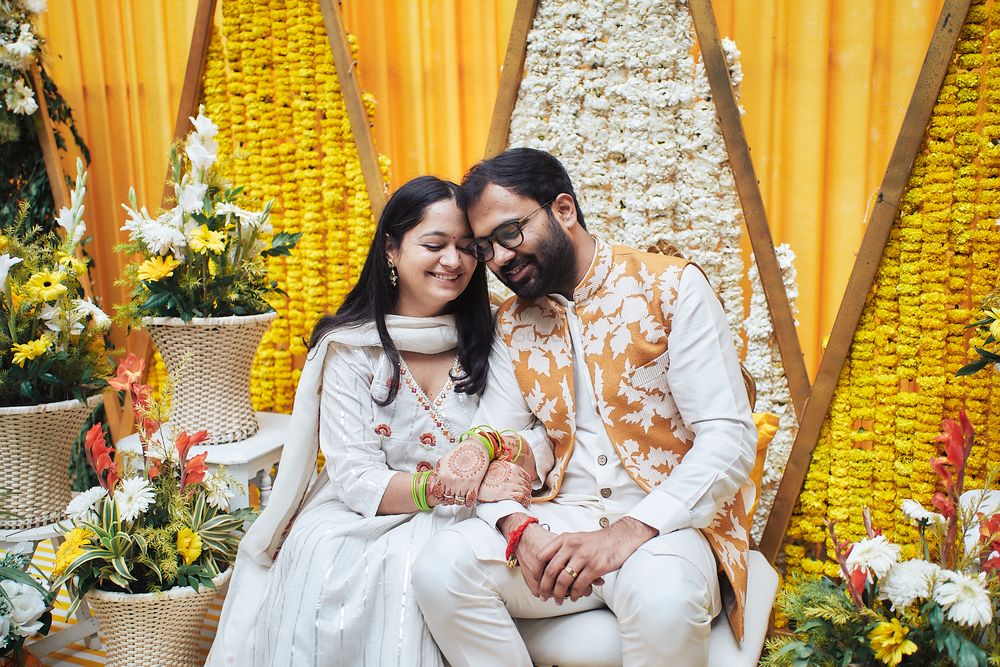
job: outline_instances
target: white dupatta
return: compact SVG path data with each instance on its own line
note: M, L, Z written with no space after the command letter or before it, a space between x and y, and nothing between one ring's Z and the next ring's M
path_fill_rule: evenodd
M297 387L293 411L286 434L277 477L267 506L250 528L241 543L216 637L206 665L251 665L252 656L246 653L253 645L254 628L267 581L267 574L295 516L329 481L327 474L316 474L323 370L331 343L360 347L383 347L374 324L334 331L325 335L309 353ZM435 354L454 349L458 343L454 315L423 318L388 315L385 322L391 338L400 351ZM379 368L374 369L375 378L389 377L392 370L389 360L382 356ZM380 381L373 386L385 386Z

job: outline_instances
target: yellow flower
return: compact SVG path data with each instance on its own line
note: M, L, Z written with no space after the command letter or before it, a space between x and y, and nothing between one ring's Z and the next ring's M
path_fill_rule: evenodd
M202 541L200 536L189 528L185 527L178 530L177 541L177 549L184 562L185 565L189 565L199 558L202 552Z
M4 252L8 249L9 245L9 240L6 235L0 234L0 253Z
M69 255L63 251L59 251L56 255L56 258L59 264L72 270L77 276L81 276L87 272L87 263L83 260L74 256Z
M225 247L224 239L225 237L223 232L210 230L206 225L202 225L194 231L189 239L189 246L194 253L198 254L202 254L207 251L215 253L220 253L224 251Z
M64 541L60 546L56 554L55 564L53 570L53 575L58 576L65 572L66 568L77 558L84 553L83 546L89 544L94 535L92 531L82 527L78 527L70 531L64 535Z
M139 266L137 276L142 281L150 281L154 282L173 275L173 271L180 265L180 262L170 255L163 257L154 257L145 261Z
M52 339L48 336L44 335L37 339L21 344L13 344L11 349L14 353L13 362L23 368L26 361L35 359L45 353L52 344Z
M890 667L894 667L900 663L905 655L909 655L917 651L918 647L913 641L906 639L910 629L902 625L896 617L890 621L880 623L867 635L869 639L876 658Z
M65 274L61 272L44 271L33 274L25 285L28 295L33 299L40 301L51 301L66 293L68 288L62 284Z

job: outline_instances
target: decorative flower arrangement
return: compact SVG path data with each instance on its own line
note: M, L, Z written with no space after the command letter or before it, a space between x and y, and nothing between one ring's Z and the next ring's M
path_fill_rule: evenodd
M85 448L87 459L101 484L79 495L66 507L70 527L55 556L53 589L66 582L73 600L71 612L90 589L144 594L184 586L213 586L211 579L234 562L245 519L253 517L248 509L229 511L235 481L222 470L209 472L204 462L208 452L189 458L190 448L206 441L207 433L172 433L166 422L169 417L170 386L164 386L160 400L152 400L150 386L138 383L145 363L130 353L119 365L111 386L129 396L136 419L141 447L133 450L113 449L100 425L95 425L86 433Z
M1000 180L991 176L1000 163L1000 146L992 141L1000 135L1000 56L996 32L991 28L995 8L975 2L970 8L947 73L938 94L925 139L914 163L889 237L823 427L785 539L786 575L798 573L836 575L837 566L826 543L825 518L838 517L838 529L845 538L858 539L865 534L860 507L869 502L874 522L910 556L916 555L917 530L902 519L896 499L929 497L933 492L936 475L922 463L935 455L933 441L942 419L964 407L982 437L969 462L966 477L979 484L985 479L990 464L1000 458L1000 386L991 372L960 376L955 374L976 357L972 348L995 349L985 343L988 331L965 326L979 319L977 309L997 287L1000 262Z
M268 202L260 211L245 210L238 205L242 188L227 185L216 170L218 127L201 113L191 120L195 128L180 148L174 146L170 155L175 205L154 218L136 203L134 190L130 191L130 206L123 206L129 217L122 230L129 232L129 241L116 247L116 251L141 255L143 262L126 266L123 283L131 288L131 302L119 311L131 324L145 317L178 317L187 322L193 318L259 314L273 310L266 300L268 294L281 293L276 281L268 279L265 258L290 254L302 234L282 232L272 235L269 244L263 239L273 231L268 221L272 202Z
M31 116L38 108L30 78L30 69L40 63L41 41L32 25L33 15L46 11L48 0L0 0L0 89L2 96L0 107L0 126L9 126L11 122L7 115Z
M51 609L55 595L26 572L31 559L29 554L9 552L0 559L0 662L12 660L14 665L24 665L23 647L25 639L37 634L47 635L52 621Z
M293 228L304 233L294 256L269 258L268 271L290 295L273 303L280 315L262 339L253 370L251 389L255 409L290 412L309 333L319 316L336 309L360 274L375 227L365 183L319 5L313 0L285 0L281 3L263 3L252 0L221 0L222 26L212 37L206 64L204 94L207 115L218 120L220 153L230 159L247 150L261 158L254 161L224 159L225 174L236 182L247 184L246 196L253 202L276 201L270 220L277 231ZM363 96L370 120L374 118L375 100L369 95ZM353 59L359 59L357 42L349 36ZM388 160L380 158L382 175L388 181ZM282 50L270 48L272 38L288 46Z
M841 577L839 582L826 577L802 581L779 596L778 607L789 619L793 634L770 640L764 665L843 665L876 661L893 667L900 664L978 666L997 663L1000 658L1000 624L994 622L1000 608L1000 491L990 490L997 471L992 472L984 489L964 491L968 461L974 445L973 429L963 410L958 421L945 419L937 441L943 444L945 455L930 460L940 488L931 497L932 511L913 500L904 500L901 509L919 530L919 557L902 560L900 548L873 526L867 507L862 513L867 537L853 543L838 540L834 520L827 523Z
M85 297L80 283L86 279L88 265L77 253L87 228L83 220L86 173L78 160L76 184L71 196L71 208L62 208L55 221L65 234L48 233L26 224L28 205L22 202L18 217L0 233L0 406L29 405L84 398L102 388L111 369L106 357L105 332L111 323L110 318L96 305Z
M976 329L984 339L981 346L973 344L973 348L978 355L978 359L964 366L958 371L957 375L970 375L979 371L992 363L996 368L1000 361L1000 356L996 347L997 343L1000 342L1000 292L992 292L983 302L981 308L982 318L967 326L967 329Z

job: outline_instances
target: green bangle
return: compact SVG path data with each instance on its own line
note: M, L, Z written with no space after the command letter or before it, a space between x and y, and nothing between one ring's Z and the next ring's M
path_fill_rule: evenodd
M483 425L479 425L468 430L461 434L458 442L463 442L467 437L472 436L479 440L483 446L490 461L494 460L495 456L495 450L492 442L479 431L489 429L490 427Z
M418 509L424 512L429 512L433 510L428 504L426 495L428 479L432 471L426 471L420 474L420 480L419 489L417 495L418 505Z
M411 498L415 507L418 511L422 510L418 497L419 479L422 473L417 472L412 475L411 484Z

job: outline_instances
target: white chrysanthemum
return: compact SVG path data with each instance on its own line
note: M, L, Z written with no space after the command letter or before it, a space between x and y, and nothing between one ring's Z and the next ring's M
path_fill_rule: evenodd
M205 478L203 482L207 490L206 501L212 506L219 510L228 511L230 507L230 501L235 495L230 487L228 480L216 472L211 472Z
M145 512L154 500L154 490L147 480L137 477L131 477L123 481L115 494L115 498L121 519L125 521L133 521Z
M38 41L31 29L31 23L25 23L20 25L18 36L16 40L3 45L7 62L17 69L25 69L30 63L32 58L35 53L38 46Z
M938 565L924 560L916 559L911 559L892 566L886 575L880 582L881 598L890 600L893 610L899 611L912 604L915 600L928 598L931 594L940 569Z
M869 578L873 575L881 579L899 559L900 547L889 542L883 534L872 538L863 539L854 545L847 559L847 570L852 573L857 566L868 572Z
M935 587L933 593L934 600L944 608L948 618L957 623L968 626L987 626L992 620L993 612L988 590L984 585L986 573L982 573L972 576L952 571L943 571L943 575Z
M48 7L47 2L49 0L21 0L21 4L24 9L32 13L38 14L47 11Z
M41 623L38 619L42 616L46 607L44 599L38 590L28 584L7 580L0 582L12 610L10 619L15 635L22 637L30 637L41 629Z
M109 328L112 322L110 317L99 307L88 299L76 299L74 302L74 310L84 317L90 316L94 324L97 328L103 330Z
M73 498L67 506L65 510L70 519L80 522L85 521L92 521L96 518L95 507L97 502L102 498L106 496L106 490L100 486L94 486Z
M32 89L25 84L22 79L16 79L10 89L8 89L5 95L5 102L8 110L15 114L28 115L34 114L38 107Z
M911 499L902 501L901 508L904 514L913 521L919 524L932 525L936 523L943 523L945 520L943 515L926 510L921 503Z

